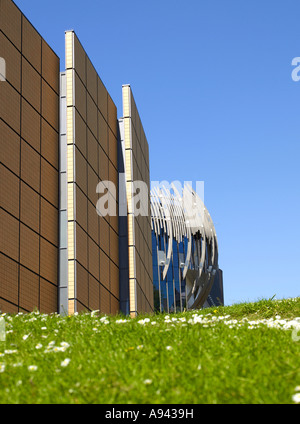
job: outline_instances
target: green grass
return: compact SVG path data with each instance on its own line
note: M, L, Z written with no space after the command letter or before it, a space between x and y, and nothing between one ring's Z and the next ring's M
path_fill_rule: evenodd
M84 314L70 317L34 313L26 315L4 316L6 324L6 342L0 345L0 403L18 403L119 404L123 403L142 404L246 404L265 404L292 403L295 387L300 385L300 340L293 338L293 330L268 326L269 319L281 316L278 327L284 327L284 321L300 317L300 298L279 301L267 300L171 315L167 320L165 315L149 316L150 322L139 323L145 316L122 323L117 323L122 317L108 317L106 325L99 315ZM71 359L67 366L61 366L64 359ZM62 350L53 347L61 347L61 343L69 344ZM249 321L265 320L261 325ZM37 366L36 371L29 371L29 366Z

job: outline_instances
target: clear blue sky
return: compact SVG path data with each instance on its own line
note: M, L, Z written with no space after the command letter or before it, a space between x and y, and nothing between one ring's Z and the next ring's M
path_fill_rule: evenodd
M291 80L292 59L300 55L300 0L126 0L15 0L19 7L61 58L61 68L64 69L64 30L75 30L117 106L121 117L121 86L128 83L132 86L150 147L151 180L205 181L205 203L214 221L218 236L220 252L220 266L224 272L225 304L275 296L279 298L300 296L300 212L300 84Z

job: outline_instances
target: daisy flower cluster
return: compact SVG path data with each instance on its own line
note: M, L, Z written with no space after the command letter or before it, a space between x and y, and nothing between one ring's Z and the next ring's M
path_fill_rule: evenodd
M47 339L51 333L55 335L59 332L59 328L63 323L64 321L60 319L60 315L56 313L49 315L35 311L27 314L20 312L13 317L7 313L0 314L0 318L5 318L6 335L10 334L19 333L18 326L18 320L22 317L22 323L29 324L26 328L32 328L31 332L17 336L21 344L26 344L28 351L28 360L35 349L38 351L44 349L43 353L53 353L66 352L70 345L69 343L65 341L58 343L51 341L46 344L43 343L43 339ZM38 370L38 365L33 364L27 365L22 362L15 362L12 360L8 361L8 355L11 356L15 355L17 358L19 351L16 349L4 349L2 352L0 349L0 361L3 357L3 362L0 362L0 373L4 373L8 369L9 365L13 367L21 367L25 366L29 372L34 372ZM69 365L71 359L67 358L61 361L61 367L65 367ZM49 321L55 320L55 328L48 329L46 325L46 320L49 324ZM37 338L41 339L41 342L33 344ZM30 324L36 322L33 328ZM5 347L8 343L8 342L5 343Z
M210 313L204 315L197 313L191 314L186 317L171 317L168 315L164 315L163 322L172 326L178 325L184 326L200 324L203 327L213 327L219 323L222 323L230 328L238 328L247 326L248 329L254 329L264 325L269 328L273 328L285 330L295 329L296 331L300 331L300 316L292 319L282 319L278 314L274 318L264 319L259 319L255 320L246 318L239 319L234 319L229 315L214 315ZM145 318L137 321L138 325L145 326L148 324L155 325L158 323L156 319ZM117 320L115 324L123 324L131 321L125 319L123 320Z
M235 319L231 319L231 315L217 316L212 316L212 314L208 314L203 316L197 314L193 314L191 318L187 322L192 325L199 324L203 325L205 327L210 327L215 325L219 322L222 322L230 328L237 327L241 327L246 325L249 329L253 329L259 326L265 326L269 328L273 328L285 330L293 329L300 330L300 317L292 319L281 319L281 317L277 315L275 318L252 320L254 319L243 318L239 320Z
M64 352L71 346L66 342L61 342L59 346L56 346L54 341L50 341L52 342L49 342L47 347L46 348L44 352L46 353L53 352L57 353L58 352ZM36 346L36 349L39 349L41 345L40 344Z

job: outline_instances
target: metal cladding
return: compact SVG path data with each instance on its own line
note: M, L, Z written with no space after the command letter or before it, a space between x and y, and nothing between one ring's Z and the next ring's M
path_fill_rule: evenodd
M153 282L159 292L159 307L156 300L156 309L170 311L188 309L198 309L204 305L212 289L216 273L219 269L218 264L218 245L216 233L211 217L200 197L189 185L185 185L181 194L173 183L170 190L164 186L154 187L151 191L151 206L153 241L153 256L157 252L157 262L158 274L158 281ZM163 293L166 285L165 299Z

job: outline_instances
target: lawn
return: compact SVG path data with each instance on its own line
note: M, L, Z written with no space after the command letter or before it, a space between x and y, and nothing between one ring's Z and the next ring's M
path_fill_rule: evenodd
M255 303L247 303L170 315L160 314L135 318L103 316L96 312L63 317L56 314L48 315L38 313L11 315L4 314L6 341L0 344L0 404L25 404L129 404L285 404L297 402L295 395L300 389L300 298L280 300L261 300Z

